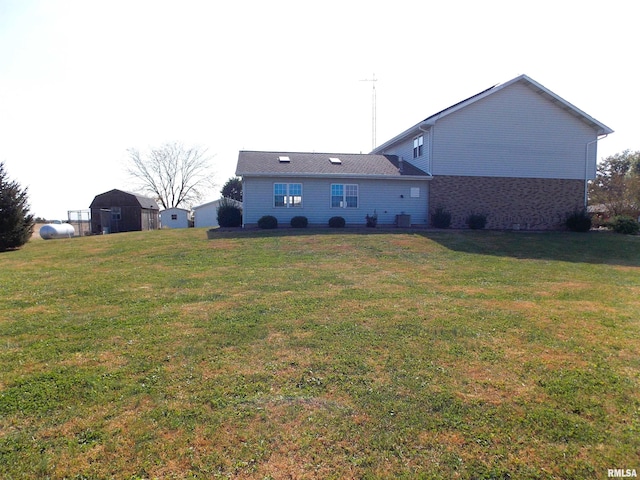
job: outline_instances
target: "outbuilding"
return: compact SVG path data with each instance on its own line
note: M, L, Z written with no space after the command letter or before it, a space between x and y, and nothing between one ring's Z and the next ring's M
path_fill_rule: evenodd
M217 218L218 209L221 203L224 199L221 198L198 206L193 207L194 219L194 225L196 228L203 227L215 227L219 226ZM230 199L225 200L232 202L240 208L242 208L242 202Z
M175 207L166 209L160 212L160 220L162 228L189 228L190 211L185 209Z
M96 196L90 206L91 212L91 229L93 234L126 232L131 231L154 230L159 228L159 208L155 200L144 196L116 189L109 191Z

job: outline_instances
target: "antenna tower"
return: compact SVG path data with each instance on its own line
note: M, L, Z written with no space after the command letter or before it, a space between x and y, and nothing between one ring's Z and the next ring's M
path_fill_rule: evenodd
M375 77L375 72L371 79L364 79L359 81L368 82L372 82L372 151L376 146L376 129L377 131L376 118L377 115L376 110L376 91L375 84L378 80Z

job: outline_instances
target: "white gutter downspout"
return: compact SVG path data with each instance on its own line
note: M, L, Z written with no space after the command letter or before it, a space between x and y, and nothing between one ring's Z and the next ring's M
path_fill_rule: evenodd
M588 155L589 145L596 143L600 140L607 138L608 134L603 135L605 136L598 137L594 140L589 142L585 145L585 168L584 191L584 208L587 209L588 195L588 168L589 160ZM596 159L596 167L597 165L597 157Z
M422 128L422 123L418 125L418 129L428 135L429 145L429 149L428 153L429 157L428 168L429 166L428 171L427 173L431 174L431 163L432 159L431 150L431 145L430 130L432 126L430 126L430 128L426 129Z

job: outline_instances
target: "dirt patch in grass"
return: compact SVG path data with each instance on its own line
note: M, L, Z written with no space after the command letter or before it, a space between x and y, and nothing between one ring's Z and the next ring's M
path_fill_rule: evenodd
M494 405L500 405L506 403L516 402L520 399L529 399L535 390L535 386L530 383L528 385L522 381L520 375L502 368L484 364L473 363L469 365L465 370L464 381L464 385L460 385L459 395L466 401L479 401Z
M263 459L257 459L253 478L263 478L268 475L277 478L325 478L338 475L343 478L349 478L350 466L347 459L354 446L347 438L338 438L327 424L337 420L351 422L351 410L335 402L320 398L288 397L279 396L262 400L259 405L265 410L266 417L262 427L261 435L269 439L269 452ZM328 450L332 452L332 461L328 463L325 454Z
M60 365L86 368L87 367L104 367L110 370L117 370L125 366L128 362L121 352L110 350L103 350L105 351L93 352L77 352L67 359L60 361Z

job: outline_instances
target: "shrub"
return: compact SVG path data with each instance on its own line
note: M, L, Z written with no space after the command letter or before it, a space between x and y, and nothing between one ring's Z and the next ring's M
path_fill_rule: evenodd
M329 227L334 228L344 228L346 223L344 218L340 216L334 216L329 219Z
M484 229L486 225L487 219L487 214L470 214L467 218L466 222L470 229Z
M373 215L371 215L367 214L365 218L366 220L366 226L371 228L375 228L377 225L378 218L377 213L374 209L374 211Z
M438 207L435 212L432 216L432 225L436 228L449 228L451 221L451 213L446 211L445 211L443 207Z
M624 215L615 217L610 223L611 228L617 233L626 234L637 234L640 230L640 225L637 221L630 217Z
M308 221L307 217L303 216L295 216L291 219L290 223L291 227L296 228L306 228L308 225Z
M220 227L240 227L242 224L242 211L236 202L229 198L223 197L217 209L217 219Z
M591 217L586 210L582 209L583 210L577 210L567 215L566 221L565 223L566 227L575 232L586 232L590 230L592 225L592 221Z
M274 229L278 227L278 222L276 217L269 215L265 215L258 220L258 227L264 229Z
M597 229L602 227L605 228L610 228L609 222L610 221L603 216L605 215L599 214L595 214L592 218L592 228L596 228Z

